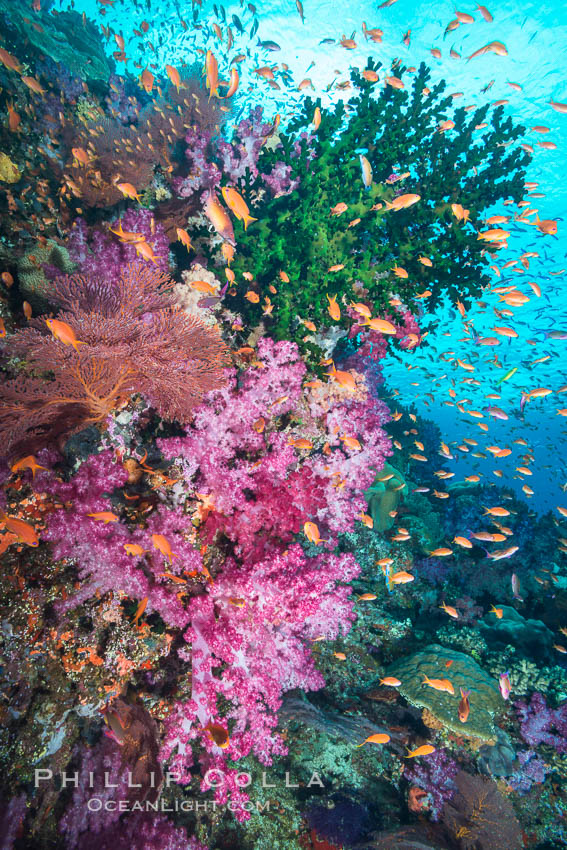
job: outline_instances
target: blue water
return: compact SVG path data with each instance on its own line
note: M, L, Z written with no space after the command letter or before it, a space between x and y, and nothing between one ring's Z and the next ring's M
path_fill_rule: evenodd
M432 68L433 79L447 79L450 92L463 92L456 105L484 104L506 99L505 111L528 129L526 141L535 147L527 177L545 197L532 200L541 218L559 221L558 236L541 235L534 227L512 224L508 250L497 255L499 266L527 251L538 252L525 275L508 269L494 285L514 285L531 298L520 308L508 308L491 292L480 299L487 307L472 306L466 316L479 336L492 336L494 324L514 327L517 339L500 338L499 346L482 348L466 337L461 318L453 306L421 317L422 327L430 329L426 345L411 353L388 358L384 367L388 385L402 404L414 404L417 411L439 424L445 439L455 450L451 468L457 480L474 471L483 475L485 481L508 485L540 512L564 503L561 486L567 479L565 459L565 419L556 411L567 405L567 396L555 392L567 383L567 341L546 339L546 330L567 330L567 296L563 295L567 271L566 233L567 223L567 182L563 179L567 134L567 116L553 110L548 101L567 102L567 6L558 0L542 3L523 0L487 4L494 22L485 22L475 4L462 2L457 11L472 14L476 20L444 35L448 23L456 18L453 3L401 0L381 10L371 3L305 2L303 24L294 1L263 3L255 15L246 5L226 5L224 23L220 4L205 2L194 19L201 29L192 28L192 7L173 2L141 4L134 14L130 3L103 8L91 0L77 0L76 8L126 37L129 70L136 73L135 62L161 70L167 64L179 66L202 62L204 49L215 49L221 73L228 74L228 60L222 61L229 23L236 41L229 55L250 51L251 60L240 65L241 83L236 117L251 104L262 103L267 114L279 111L285 123L303 97L296 86L307 77L325 105L352 94L328 85L347 80L351 66L363 68L369 55L385 63L398 56L409 67L425 60ZM456 448L466 438L479 441L479 453L488 445L513 448L512 455L499 461L476 459ZM252 71L265 64L280 70L286 63L292 83L276 91ZM510 417L505 421L472 418L466 410L482 411L489 404L499 405ZM505 43L509 56L486 55L466 61L474 51L494 40ZM551 388L555 393L539 400L531 400L520 414L521 393L539 387ZM381 44L365 40L361 22L384 30ZM533 452L532 476L521 475L516 469L524 452ZM275 41L282 49L272 53L258 46L258 39ZM348 51L339 44L342 34L354 38L358 47ZM511 309L514 316L497 320L493 307ZM131 34L145 20L150 26L143 39ZM455 366L457 358L474 365L474 373ZM215 21L222 28L223 48L211 27ZM543 295L534 295L526 281L537 282ZM541 124L551 131L543 136L529 128ZM518 372L497 387L499 380L515 366ZM536 144L551 140L558 148L550 151ZM464 413L446 403L464 400ZM486 393L500 392L500 400L487 401ZM529 450L512 442L520 437L528 442ZM535 493L531 497L520 490L525 482ZM240 34L231 16L237 15L244 31ZM458 396L453 401L447 393L453 383ZM409 28L411 40L408 47L401 40ZM248 36L257 19L259 29L252 39ZM107 44L110 53L117 48L113 38ZM490 425L486 433L477 426L480 421ZM440 60L430 53L435 48L442 50ZM335 39L334 44L320 44L325 39ZM450 57L450 50L456 51L462 58ZM492 213L509 213L504 207Z

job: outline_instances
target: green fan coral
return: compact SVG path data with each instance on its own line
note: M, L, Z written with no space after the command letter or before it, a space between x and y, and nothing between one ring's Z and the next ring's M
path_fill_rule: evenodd
M522 199L527 155L516 146L509 147L524 131L504 115L502 106L489 113L489 105L468 113L462 106L452 114L452 100L443 81L429 89L430 71L422 63L411 84L407 75L404 91L387 86L378 91L355 70L351 78L359 94L346 105L341 101L332 109L321 109L322 119L316 134L300 133L312 120L316 104L307 98L301 112L280 135L281 147L264 151L258 167L267 172L279 161L291 167L290 179L300 178L299 186L289 195L268 199L260 189L260 177L239 187L261 196L253 211L258 221L245 232L241 223L236 223L237 252L233 267L238 280L245 271L253 274L261 303L252 304L243 297L247 287L240 286L234 303L252 325L263 319L274 337L294 339L302 346L305 329L297 318L313 320L319 329L330 324L327 295L336 295L343 314L339 324L349 325L344 306L351 300L371 302L379 313L386 310L392 292L407 300L426 289L433 293L428 304L434 304L445 291L455 300L477 292L488 279L482 275L488 263L477 235L484 211L502 198ZM397 195L411 193L419 195L421 199L407 209L391 210L386 207ZM359 153L364 152L372 167L372 186L364 189ZM470 210L470 223L458 221L450 206L457 203ZM263 317L263 297L268 296L275 307L270 315ZM455 128L440 133L439 126L451 116ZM392 270L396 265L408 272L408 278L397 276ZM408 175L404 180L392 181L392 172ZM280 269L289 277L289 284L279 280ZM347 209L339 214L330 212L343 203ZM419 262L422 256L430 259L431 267ZM369 59L368 68L379 68Z

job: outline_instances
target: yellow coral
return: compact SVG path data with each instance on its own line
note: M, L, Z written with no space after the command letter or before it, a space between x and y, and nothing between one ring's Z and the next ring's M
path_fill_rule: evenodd
M17 165L4 153L0 153L0 181L8 183L15 183L20 179L21 174Z

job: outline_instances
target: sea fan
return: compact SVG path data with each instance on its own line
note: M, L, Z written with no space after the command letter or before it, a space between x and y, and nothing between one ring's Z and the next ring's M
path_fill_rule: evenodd
M454 781L457 787L457 792L452 799L446 803L443 813L443 822L453 838L459 842L459 846L465 850L519 850L523 846L520 827L510 802L500 794L495 782L491 778L470 774L462 771L457 774Z
M125 402L134 393L142 393L161 416L185 422L206 393L223 385L226 349L217 331L207 327L198 318L187 315L171 302L168 292L173 283L167 275L144 263L134 263L123 270L117 283L111 285L97 278L78 276L61 277L55 281L50 300L63 308L57 318L71 327L82 344L76 350L56 339L39 319L32 321L32 326L16 333L10 340L10 352L24 359L27 369L13 380L5 382L1 392L0 435L8 451L27 448L30 442L40 442L49 434L51 439L76 432L86 424L103 420L112 409Z

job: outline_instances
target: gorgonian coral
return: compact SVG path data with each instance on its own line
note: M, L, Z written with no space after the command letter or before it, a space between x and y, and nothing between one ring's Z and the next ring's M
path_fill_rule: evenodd
M516 818L511 802L501 795L495 782L487 777L472 775L460 770L455 777L456 793L443 809L443 821L451 836L463 850L501 850L505 847L509 850L519 850L523 845L520 826Z
M103 420L111 410L129 399L132 394L140 392L162 417L186 421L193 409L208 391L222 385L226 349L217 331L207 327L198 319L187 315L173 304L168 291L173 284L167 275L140 261L125 268L116 282L80 275L56 278L49 299L61 308L56 319L72 330L80 344L74 347L56 338L40 319L33 320L30 327L17 332L10 340L10 352L25 360L26 366L19 376L3 384L0 427L5 449L14 451L33 441L53 440L78 430L86 424Z

